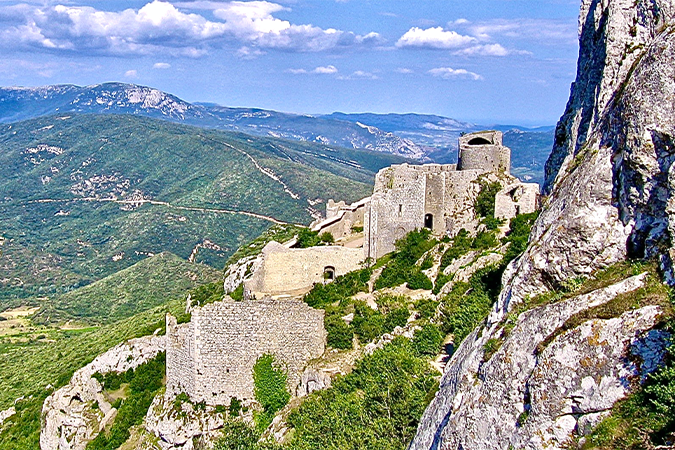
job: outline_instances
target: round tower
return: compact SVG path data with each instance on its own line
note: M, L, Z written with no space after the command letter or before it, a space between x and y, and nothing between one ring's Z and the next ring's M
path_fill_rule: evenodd
M459 149L458 170L478 170L482 172L501 172L510 173L510 148L503 146L502 142L503 134L499 131L481 131L460 136L459 141Z

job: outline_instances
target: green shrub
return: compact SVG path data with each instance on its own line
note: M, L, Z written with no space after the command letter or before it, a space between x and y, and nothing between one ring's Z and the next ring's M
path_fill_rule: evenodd
M441 308L444 318L442 326L445 333L453 333L455 347L485 319L491 310L492 304L496 301L501 289L501 278L505 265L501 264L497 266L489 266L474 273L468 283L462 282L454 284L452 291L442 299Z
M454 274L446 275L441 272L437 275L436 279L432 293L436 295L438 295L443 287L444 286L450 281L454 278Z
M333 235L329 232L325 232L320 235L319 234L319 239L320 243L330 244L334 243L334 239Z
M481 188L474 204L476 212L479 217L494 218L495 200L496 195L502 188L500 183L496 182L489 183L483 182L481 184Z
M324 308L330 304L342 302L359 292L364 292L368 290L368 283L373 271L369 268L355 271L338 277L331 283L325 285L321 284L316 284L310 292L306 294L303 300L310 306L317 308Z
M242 404L240 400L235 397L230 398L230 403L228 408L228 412L229 416L235 418L239 416L242 408Z
M385 333L385 317L378 311L374 310L364 302L354 302L355 312L354 319L351 324L361 343L369 342Z
M499 243L497 239L494 231L482 231L478 232L472 243L472 248L478 250L483 250L495 247L499 245Z
M425 274L418 270L414 270L409 274L407 284L408 288L412 289L416 289L433 290L433 284L429 278Z
M438 387L432 370L426 359L417 356L409 340L398 337L390 344L359 361L351 373L336 380L331 388L311 394L299 408L290 414L288 421L295 431L291 435L287 448L309 450L332 449L381 449L404 450L414 435L420 418L430 399L428 394Z
M254 392L256 399L264 409L256 418L256 429L261 432L270 425L275 414L285 406L290 399L290 395L286 389L287 375L284 369L275 363L273 355L262 355L256 362L253 368Z
M319 240L318 233L311 230L307 228L303 228L298 232L297 241L298 242L294 245L298 248L307 248L315 246L319 244Z
M407 308L399 308L392 311L386 315L384 323L384 332L389 332L393 331L397 327L404 327L407 323L410 313Z
M420 270L425 270L429 269L433 267L433 263L434 259L432 254L428 254L423 261L420 266Z
M155 396L161 387L165 374L165 353L160 353L157 357L127 372L124 379L129 379L130 391L129 397L121 402L114 422L108 433L102 432L86 445L87 450L113 450L118 448L127 441L130 435L130 427L141 424Z
M484 224L487 230L497 230L502 224L503 226L504 221L503 219L499 219L492 217L485 217L480 223Z
M215 282L200 286L189 293L193 305L200 306L204 306L204 305L222 300L224 294L225 296L223 282Z
M243 301L244 295L244 287L243 283L240 283L235 290L230 293L229 295L233 300L238 301Z
M538 216L538 212L527 214L521 214L510 220L510 229L506 236L502 241L504 244L509 243L509 247L505 253L504 260L508 262L516 258L526 250L531 230L531 229Z
M453 239L451 247L446 250L442 256L439 271L441 273L455 260L471 251L474 240L470 237L469 232L465 229L461 229Z
M418 355L435 356L440 352L442 343L444 337L437 325L427 324L415 333L412 343L412 345Z
M325 328L327 332L327 344L331 347L338 349L351 349L353 346L353 339L354 333L351 326L344 321L339 314L333 314L331 315L327 315L325 321Z
M334 243L334 238L330 232L324 232L320 236L318 232L311 230L307 228L304 228L299 231L296 246L298 248L307 248L322 245L330 244Z
M434 300L430 298L422 298L415 303L415 308L419 314L420 319L430 319L435 315L439 302Z
M214 450L282 450L281 446L272 442L260 441L261 434L241 421L235 420L226 421L221 431L223 436L214 445Z

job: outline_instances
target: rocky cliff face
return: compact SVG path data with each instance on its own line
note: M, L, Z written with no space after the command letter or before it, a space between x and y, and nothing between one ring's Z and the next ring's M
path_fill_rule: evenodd
M547 187L550 197L533 231L532 244L512 272L513 278L508 284L507 297L517 300L527 294L559 287L567 280L588 274L630 256L643 257L660 256L663 268L673 282L672 269L673 193L675 188L670 170L673 158L673 137L675 133L675 86L671 56L675 42L672 30L675 3L670 0L639 1L627 0L584 0L581 15L579 70L565 114L558 125L556 143L547 165Z
M154 335L136 339L120 344L96 358L89 364L74 373L69 384L52 393L44 402L42 411L43 425L40 436L40 450L84 450L87 444L116 417L117 411L102 394L103 389L100 383L92 376L96 373L124 372L137 367L155 357L166 348L166 337Z
M523 304L530 296L565 287L606 267L630 257L658 258L669 282L675 281L672 270L674 254L671 236L675 231L675 174L671 168L675 155L675 39L674 28L675 2L669 0L584 0L581 7L578 73L566 111L557 127L555 147L547 165L547 192L551 193L533 230L528 250L504 273L504 290L485 326L466 338L444 371L440 390L424 415L411 449L498 449L517 448L540 449L566 448L571 439L588 433L618 399L623 398L643 375L639 369L652 370L661 361L666 335L654 329L662 312L658 304L618 310L614 317L595 317L592 311L640 290L646 276L631 277L587 294L528 310ZM499 342L498 350L490 357L484 350Z

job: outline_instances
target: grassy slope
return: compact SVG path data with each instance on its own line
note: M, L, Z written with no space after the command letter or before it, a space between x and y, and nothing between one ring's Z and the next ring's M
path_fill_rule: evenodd
M353 201L370 194L374 171L402 160L396 157L371 152L331 148L320 145L206 130L139 117L82 115L70 117L48 117L0 127L0 236L6 238L0 263L0 301L5 307L17 304L15 300L36 295L54 295L88 284L140 261L148 253L171 252L186 259L196 246L208 239L220 249L200 250L196 260L221 269L229 256L243 243L249 241L271 225L268 221L243 215L179 209L175 207L197 207L258 213L286 222L307 223L311 220L308 200L335 198ZM81 201L85 197L129 199L136 193L156 201L169 202L171 206L145 204L134 208L114 203ZM243 151L254 158L261 167L272 170L298 198L289 195L281 183L263 174ZM59 202L36 202L45 198Z
M111 323L163 304L168 299L181 297L187 291L200 285L215 281L222 278L222 272L205 265L190 263L170 253L163 253L141 261L130 267L86 286L56 297L43 306L36 319L40 322L64 321L70 319L92 323Z

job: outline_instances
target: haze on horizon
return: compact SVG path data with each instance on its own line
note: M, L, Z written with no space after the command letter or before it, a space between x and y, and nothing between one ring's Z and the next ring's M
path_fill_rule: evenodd
M296 113L362 112L435 114L483 124L552 125L563 112L576 71L578 1L560 0L428 0L411 2L403 0L300 0L244 1L89 0L35 1L0 0L0 86L38 86L50 84L95 84L111 81L123 81L156 87L192 102L212 102L227 106L256 107Z

